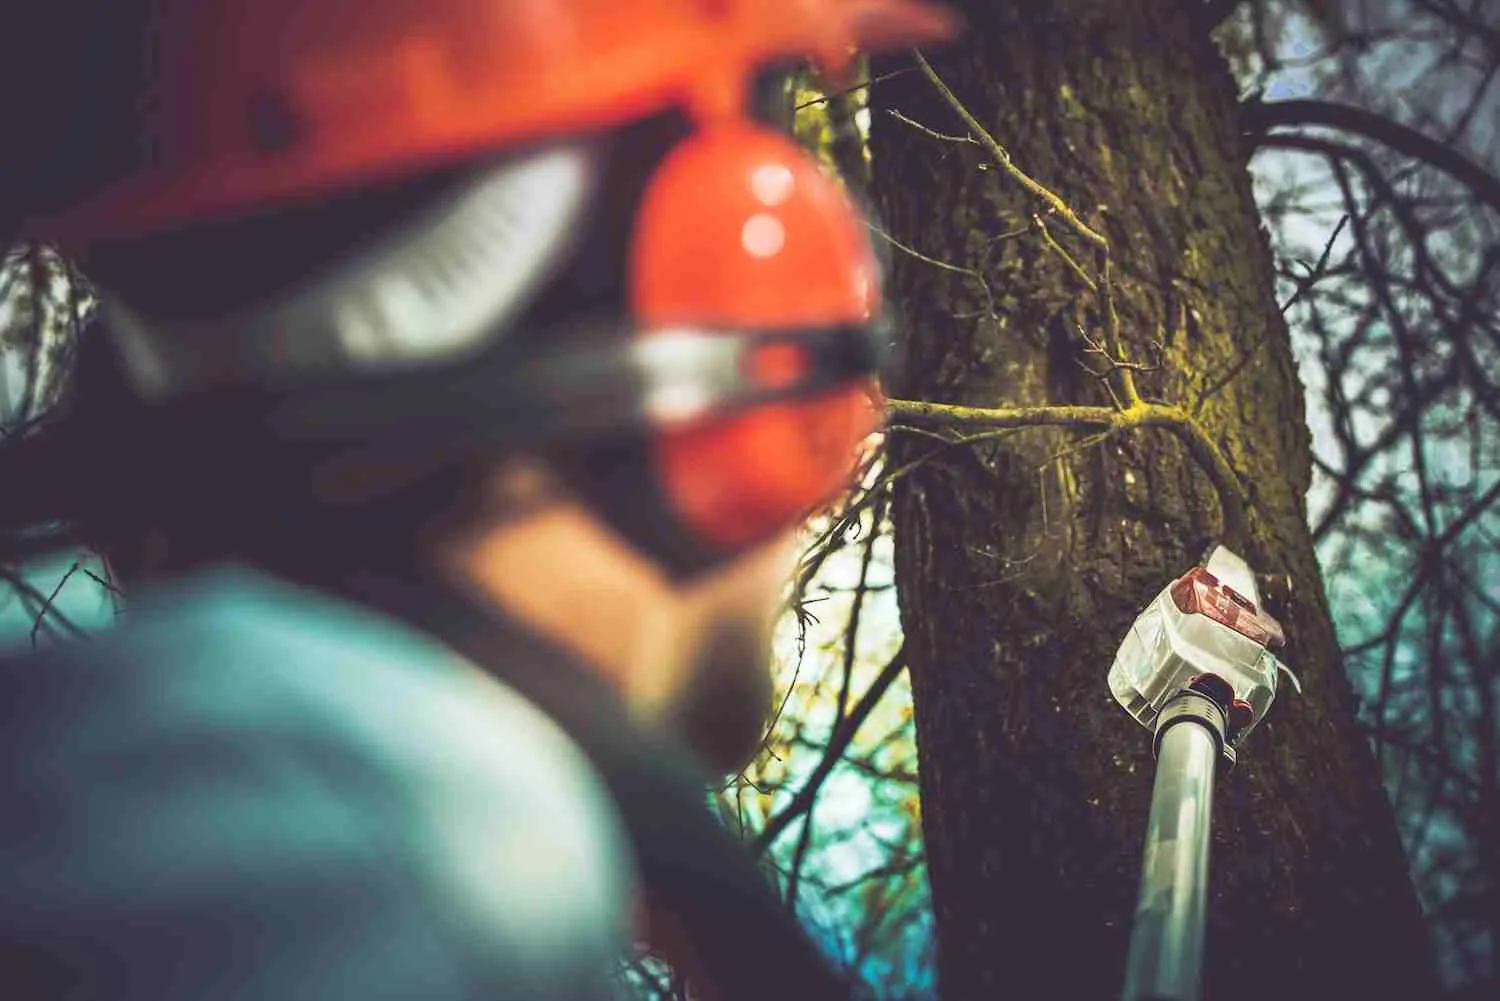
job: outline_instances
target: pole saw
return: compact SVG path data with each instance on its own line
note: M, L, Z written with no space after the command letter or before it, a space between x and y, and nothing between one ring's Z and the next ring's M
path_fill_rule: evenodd
M1275 698L1278 672L1284 670L1300 693L1298 681L1274 654L1285 643L1280 623L1262 608L1254 574L1245 561L1224 547L1215 546L1203 564L1193 567L1162 590L1139 616L1124 639L1107 678L1114 699L1152 735L1156 762L1139 894L1126 966L1124 1001L1195 1001L1199 999L1211 809L1216 765L1234 766L1238 746L1264 717Z

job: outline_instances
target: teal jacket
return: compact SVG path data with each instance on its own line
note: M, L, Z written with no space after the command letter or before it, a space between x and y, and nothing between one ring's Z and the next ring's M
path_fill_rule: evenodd
M378 1001L419 998L425 1001L580 1001L615 996L613 969L627 946L635 867L621 819L594 767L551 717L446 646L387 616L244 569L215 567L142 593L114 628L93 639L0 658L0 997L126 1001Z

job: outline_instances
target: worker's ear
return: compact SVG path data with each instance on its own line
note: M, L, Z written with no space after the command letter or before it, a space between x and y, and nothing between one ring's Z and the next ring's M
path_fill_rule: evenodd
M420 487L430 510L441 512L421 526L419 548L436 555L440 561L466 562L465 554L498 529L517 524L559 503L568 496L566 489L542 462L528 456L515 456L497 460L480 462L439 475L426 478Z
M512 456L495 465L482 480L482 503L486 513L509 520L523 518L571 495L560 478L541 461L532 456Z

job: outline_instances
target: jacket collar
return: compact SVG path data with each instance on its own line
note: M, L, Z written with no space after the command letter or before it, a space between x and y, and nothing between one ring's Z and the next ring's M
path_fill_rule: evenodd
M611 794L633 848L651 908L670 916L673 926L686 931L690 964L712 985L708 995L722 1001L756 1001L781 995L816 1001L850 998L850 989L804 933L741 842L713 818L707 804L710 779L685 747L634 722L612 689L572 655L448 585L396 575L365 574L341 588L353 598L427 632L517 691L553 718L587 755Z

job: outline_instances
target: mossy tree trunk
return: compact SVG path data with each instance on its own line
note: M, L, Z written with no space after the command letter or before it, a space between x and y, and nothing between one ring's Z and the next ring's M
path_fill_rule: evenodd
M1376 767L1357 726L1304 514L1311 462L1301 393L1239 137L1234 84L1220 55L1183 4L1162 0L999 0L963 5L968 24L961 44L928 53L939 75L1022 167L1109 238L1124 352L1150 369L1134 374L1144 398L1191 406L1208 393L1199 420L1241 479L1249 536L1232 541L1256 568L1288 635L1287 658L1302 678L1305 696L1286 690L1217 793L1204 995L1211 1001L1338 997L1421 998L1435 991L1429 946ZM945 1001L1117 997L1135 897L1152 768L1147 735L1112 703L1104 677L1119 642L1143 604L1225 532L1216 490L1176 436L1160 427L1123 431L1080 448L1081 432L1045 427L939 451L929 435L893 431L893 465L933 456L897 481L894 505L898 586L915 697L926 839ZM1032 214L1082 263L1090 249L994 163L983 146L929 135L965 136L966 126L920 71L883 80L871 91L873 192L884 230L911 250L983 278L895 251L891 293L901 309L904 370L893 396L987 408L1061 403L1111 405L1110 391L1082 366L1099 367L1100 312L1077 270L1042 240ZM874 66L875 77L909 63L905 57Z

